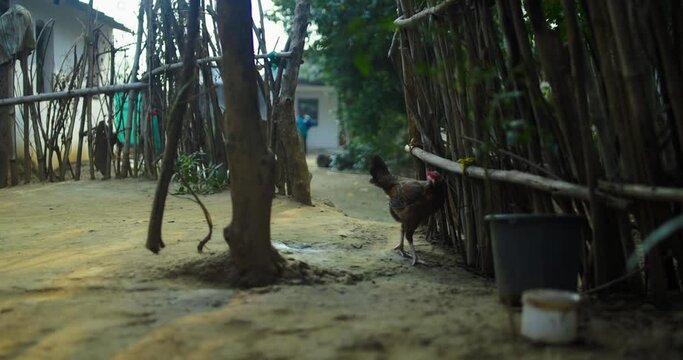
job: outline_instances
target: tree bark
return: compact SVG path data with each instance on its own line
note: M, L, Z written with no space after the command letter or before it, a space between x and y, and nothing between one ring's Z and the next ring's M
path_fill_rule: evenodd
M232 221L224 230L224 236L231 249L231 254L243 285L256 286L274 282L281 274L284 261L272 246L270 240L270 221L274 184L275 159L273 155L268 149L260 129L260 115L258 109L256 71L254 62L251 23L251 2L247 0L218 0L217 6L220 40L223 53L221 71L225 86L225 102L224 129L227 141L227 152L231 174L231 194L233 209Z
M275 109L273 118L278 124L277 129L286 153L286 167L292 185L290 190L294 200L307 205L312 205L310 190L310 182L312 177L308 169L305 156L299 135L295 125L295 93L298 80L299 68L301 63L310 7L309 0L297 0L293 29L290 37L291 41L291 58L287 61L283 77L283 81L279 99Z

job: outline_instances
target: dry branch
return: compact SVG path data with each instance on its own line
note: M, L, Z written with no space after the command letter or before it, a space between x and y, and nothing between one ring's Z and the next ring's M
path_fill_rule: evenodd
M152 76L173 71L176 71L182 68L182 62L178 62L171 64L166 64L158 67L149 72L142 75L141 81L145 81L151 74ZM215 62L217 63L222 60L220 56L216 56L214 57L209 57L196 60L196 64L199 65ZM276 52L275 57L283 58L287 58L291 56L291 52ZM254 59L261 59L266 58L269 56L266 54L258 54L254 55Z
M399 27L407 27L412 26L417 24L421 21L427 18L431 15L435 15L442 11L446 10L451 6L456 4L460 0L446 0L439 4L421 11L408 18L403 18L402 16L394 20L394 24Z
M129 90L127 97L128 106L125 118L124 131L124 140L122 152L121 167L121 172L117 175L124 178L127 177L130 169L130 145L132 134L133 118L138 99L137 92L133 90ZM128 81L130 83L137 81L137 75L139 67L139 60L141 55L143 26L144 14L146 1L152 1L150 0L140 0L140 3L138 13L138 24L137 31L135 52L133 56L133 63Z
M193 77L193 64L195 64L195 45L199 30L198 18L199 14L199 0L190 1L190 11L185 52L183 56L183 70L180 77L178 90L172 107L169 112L169 125L160 174L158 180L150 218L146 248L156 254L164 247L162 236L162 223L170 181L174 171L174 165L177 155L177 148L180 138L184 115L188 108L188 95L191 91L193 84L197 79Z

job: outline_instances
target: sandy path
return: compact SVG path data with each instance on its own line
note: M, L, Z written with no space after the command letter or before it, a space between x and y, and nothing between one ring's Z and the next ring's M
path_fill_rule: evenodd
M573 347L543 347L512 339L506 310L497 303L493 285L456 267L451 257L419 238L416 245L425 258L442 265L434 268L410 267L407 261L389 250L396 240L398 228L386 212L384 195L367 183L367 176L332 172L313 168L316 207L304 207L280 197L273 202L273 242L286 257L310 264L310 279L290 280L274 286L243 291L229 288L218 276L227 246L216 230L207 255L196 254L195 247L206 231L201 212L192 202L170 196L163 235L168 247L157 257L143 249L154 183L136 180L90 181L24 186L0 191L0 358L41 359L130 359L153 358L317 359L520 358L554 359L561 358L678 358L683 347L683 313L658 314L648 307L615 302L603 303L591 307L592 320L583 325L583 342ZM229 192L203 197L219 229L230 219Z

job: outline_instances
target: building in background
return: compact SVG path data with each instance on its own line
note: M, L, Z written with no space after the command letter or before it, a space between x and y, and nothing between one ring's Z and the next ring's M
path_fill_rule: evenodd
M340 145L339 123L337 114L338 106L337 94L333 87L326 85L320 81L311 81L305 78L300 78L297 87L295 95L295 116L308 114L317 121L317 126L310 128L308 135L308 149L311 153L330 152L339 149ZM217 87L217 92L219 104L222 109L225 109L223 93L223 83L218 74L214 79ZM266 107L262 97L259 92L259 106L262 119L266 119Z
M317 126L310 128L307 139L308 149L313 152L317 152L335 150L339 148L339 123L337 115L338 100L334 88L317 81L308 81L304 79L300 79L296 92L296 100L295 110L296 116L308 114L317 121Z

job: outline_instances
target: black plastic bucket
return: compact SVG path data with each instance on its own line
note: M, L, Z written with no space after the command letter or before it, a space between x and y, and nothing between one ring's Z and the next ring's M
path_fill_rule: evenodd
M584 219L580 216L549 214L497 214L485 216L490 226L496 282L501 302L519 306L522 292L529 289L542 288L576 291L579 263L580 243Z

